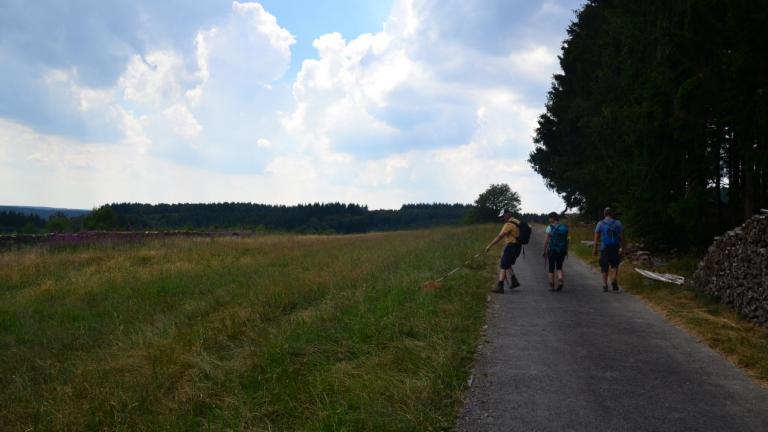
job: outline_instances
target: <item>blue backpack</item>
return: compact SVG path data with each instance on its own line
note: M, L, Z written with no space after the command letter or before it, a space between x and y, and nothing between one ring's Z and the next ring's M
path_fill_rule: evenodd
M550 225L550 237L549 248L550 252L560 254L567 253L568 247L568 226L561 224L557 226Z
M615 246L619 245L620 231L616 225L617 221L615 219L608 223L602 221L603 226L606 227L602 231L602 241L605 246Z

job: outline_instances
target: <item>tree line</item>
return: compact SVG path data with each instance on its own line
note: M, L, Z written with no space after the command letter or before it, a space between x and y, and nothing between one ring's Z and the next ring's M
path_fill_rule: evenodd
M47 221L37 215L14 212L0 212L0 232L11 233L68 232L87 230L193 230L201 231L229 230L280 231L306 233L359 233L364 232L424 228L441 225L455 225L467 222L468 215L473 206L464 204L406 204L397 210L372 210L357 204L327 203L303 204L292 206L227 202L204 204L161 204L117 203L102 206L83 216L69 217L61 213L53 214Z
M0 211L0 232L34 232L43 228L46 224L46 220L35 214L27 214L11 211Z
M0 212L0 233L74 232L92 230L108 231L113 230L131 231L162 230L214 231L221 230L276 231L304 233L342 234L426 228L435 226L498 222L498 213L503 208L510 210L520 218L529 222L546 223L546 214L521 213L519 195L506 184L493 184L477 198L474 204L425 203L405 204L397 210L369 210L367 206L355 204L333 203L300 204L291 206L233 202L213 203L146 204L138 203L115 203L101 206L84 215L71 217L61 212L54 213L46 221L38 215L8 211Z
M292 206L245 203L179 204L157 204L120 203L109 205L115 215L114 225L126 229L168 228L173 229L204 229L239 228L253 230L268 230L313 233L356 233L372 231L420 228L437 225L458 224L463 222L470 207L463 204L405 204L398 210L370 210L365 206L356 204L328 203L303 204Z
M71 217L62 212L54 212L45 219L38 214L7 210L5 211L0 211L0 233L12 233L33 234L45 232L66 232L79 231L84 228L84 223L91 221L85 216L81 216Z
M588 0L569 27L560 58L562 73L554 76L545 111L540 117L534 140L537 146L528 159L550 188L561 194L567 205L596 218L607 204L616 207L634 232L659 248L708 244L714 236L738 224L768 204L768 20L768 9L763 1L731 0L654 0L638 2L611 0Z

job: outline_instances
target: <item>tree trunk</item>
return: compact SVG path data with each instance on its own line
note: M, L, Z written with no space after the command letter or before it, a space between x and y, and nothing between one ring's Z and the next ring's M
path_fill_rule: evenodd
M755 172L754 161L750 160L744 164L744 183L743 200L744 206L743 220L750 218L755 212Z
M740 220L741 213L740 186L740 179L741 175L740 168L740 161L737 155L736 143L734 141L732 133L726 133L728 161L728 177L729 181L728 188L728 209L729 225L733 225Z
M746 220L755 214L756 209L755 205L757 188L756 181L756 158L754 152L755 139L753 134L752 138L746 141L744 150L742 151L744 164L743 165L743 220Z

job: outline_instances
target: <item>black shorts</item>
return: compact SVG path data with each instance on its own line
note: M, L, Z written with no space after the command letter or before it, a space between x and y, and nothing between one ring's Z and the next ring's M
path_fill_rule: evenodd
M548 256L548 263L549 273L554 273L555 269L562 270L564 260L565 260L565 252L550 252Z
M619 246L605 246L600 253L600 257L599 261L602 273L608 273L609 268L618 268L620 261L619 250Z
M522 248L520 244L514 243L508 243L505 247L501 258L499 267L503 270L508 270L511 266L515 264L516 260L521 253Z

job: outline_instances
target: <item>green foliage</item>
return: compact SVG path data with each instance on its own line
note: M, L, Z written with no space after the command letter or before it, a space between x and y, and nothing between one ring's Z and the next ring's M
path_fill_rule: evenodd
M112 226L130 230L143 229L161 230L166 229L210 230L223 229L256 229L264 231L286 231L306 233L359 233L373 231L386 231L460 224L471 206L460 204L405 204L398 210L370 210L365 206L354 204L328 203L305 204L293 206L282 206L234 202L228 203L194 204L149 204L123 203L106 206L115 211L116 219Z
M25 234L37 234L40 232L40 228L33 222L31 221L27 221L20 231L20 233Z
M0 211L0 233L36 233L45 225L45 221L37 215L33 214L27 214L11 211Z
M118 217L116 212L111 205L105 205L96 209L95 209L85 217L83 224L86 229L91 230L114 230L118 225Z
M476 223L497 221L500 210L506 209L514 213L519 213L520 209L521 201L518 193L511 190L510 186L506 184L492 184L483 192L478 197L475 202L475 206L472 210L467 219L471 223Z
M59 212L50 216L45 226L45 231L57 233L70 232L72 231L72 223L68 217L63 213Z
M630 2L591 0L578 13L577 19L569 28L560 61L563 73L555 75L544 114L540 116L535 138L536 146L529 159L534 169L543 176L548 186L563 196L567 205L597 219L603 206L617 207L630 228L650 245L665 248L707 244L713 235L723 232L768 204L768 62L768 10L761 2L691 1L686 0Z

